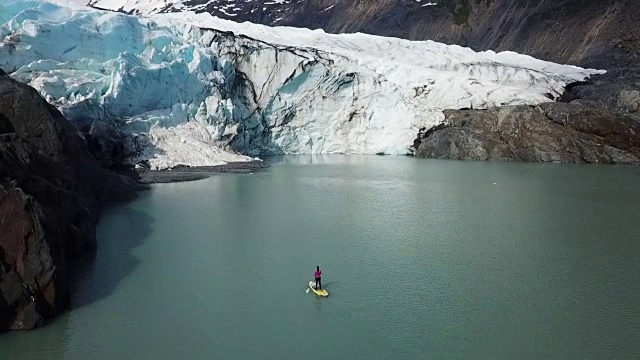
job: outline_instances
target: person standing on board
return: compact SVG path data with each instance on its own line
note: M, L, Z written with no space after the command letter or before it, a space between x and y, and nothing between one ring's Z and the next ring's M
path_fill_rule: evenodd
M316 290L322 289L321 284L321 274L322 274L320 269L318 265L316 268L315 275L315 281L316 287L315 285Z

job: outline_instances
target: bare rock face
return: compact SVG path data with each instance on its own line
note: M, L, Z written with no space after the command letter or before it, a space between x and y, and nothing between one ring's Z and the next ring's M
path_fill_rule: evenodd
M0 72L0 331L11 329L30 329L41 325L69 305L66 260L96 249L95 228L101 206L107 202L132 198L136 187L135 180L121 176L100 166L90 152L84 139L68 121L53 107L40 97L36 90L17 82Z
M43 226L45 220L43 210L34 198L26 194L14 184L0 186L0 231L2 235L0 246L0 310L0 329L28 329L43 325L44 319L55 314L58 309L62 309L68 305L68 296L65 277L61 276L64 262L60 261L60 252L55 245L47 243L46 232Z
M534 162L633 164L640 164L640 123L637 118L577 104L557 103L550 103L539 106L513 106L480 110L451 110L445 112L446 120L445 125L422 134L417 141L417 157L468 160L521 161Z

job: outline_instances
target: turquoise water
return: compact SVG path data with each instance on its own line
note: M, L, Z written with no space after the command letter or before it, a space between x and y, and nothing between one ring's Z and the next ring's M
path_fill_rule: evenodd
M196 182L156 185L137 200L105 211L99 227L99 249L94 259L86 260L74 291L74 309L41 330L0 335L0 359L424 359L428 358L507 359L616 359L640 357L640 167L510 164L421 160L403 157L321 156L270 158L271 168L251 174L227 174ZM316 265L322 266L328 299L304 293Z

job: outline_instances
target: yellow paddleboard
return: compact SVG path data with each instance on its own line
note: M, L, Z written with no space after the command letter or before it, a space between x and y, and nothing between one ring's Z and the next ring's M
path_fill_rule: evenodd
M309 282L309 286L310 288L315 294L321 296L326 297L330 294L324 289L316 290L315 287L315 281L313 280Z

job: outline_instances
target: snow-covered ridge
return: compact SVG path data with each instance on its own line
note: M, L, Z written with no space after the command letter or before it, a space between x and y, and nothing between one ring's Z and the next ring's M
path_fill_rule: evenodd
M139 17L81 7L37 1L11 1L0 5L0 66L14 77L35 87L68 118L77 123L96 121L111 124L129 133L146 135L137 144L145 144L136 159L149 158L157 168L178 164L203 165L240 159L237 154L224 159L215 146L251 155L274 153L320 153L403 154L408 152L420 128L435 126L443 121L442 109L481 108L511 104L537 104L559 95L567 84L585 79L597 71L546 62L514 53L474 52L470 49L427 41L417 42L360 34L330 35L320 31L236 23L193 12L176 13Z

